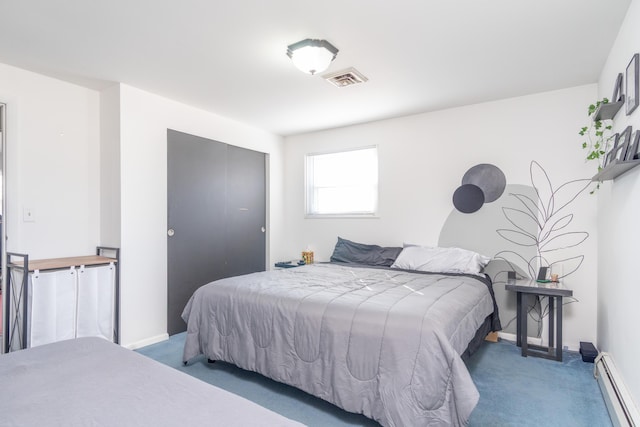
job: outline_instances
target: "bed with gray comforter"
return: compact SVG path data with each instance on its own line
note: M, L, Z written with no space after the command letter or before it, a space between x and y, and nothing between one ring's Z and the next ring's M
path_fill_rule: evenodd
M188 361L201 353L212 360L222 360L296 387L351 412L364 414L386 426L437 426L465 425L480 396L461 357L481 326L491 319L494 308L494 299L486 278L470 275L417 273L394 269L368 268L331 264L315 264L302 267L271 271L223 279L203 286L194 293L182 315L188 326L183 360Z
M206 383L153 360L100 338L92 337L63 341L5 354L0 356L0 418L1 426L63 426L140 427L210 426L215 425L229 427L264 426L299 427L303 426L252 402Z

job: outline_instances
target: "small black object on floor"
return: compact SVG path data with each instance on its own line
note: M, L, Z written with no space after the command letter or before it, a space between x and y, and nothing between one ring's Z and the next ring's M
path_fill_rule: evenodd
M582 360L585 362L593 363L598 354L598 351L594 345L590 342L580 342L580 349L579 351L582 356Z

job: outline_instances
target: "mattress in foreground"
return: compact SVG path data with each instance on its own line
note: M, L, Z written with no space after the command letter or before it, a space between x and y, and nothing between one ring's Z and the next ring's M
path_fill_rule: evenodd
M198 289L187 304L182 316L188 324L184 353L185 362L202 353L211 359L226 361L296 387L330 402L350 412L361 413L388 426L465 425L480 396L460 356L482 323L493 311L493 299L483 278L462 275L422 274L390 269L360 268L330 264L315 264L302 267L258 273L219 280Z
M100 338L79 338L74 340L62 341L0 356L0 423L4 426L155 426L266 426L294 427L301 425L240 397L208 384L153 360Z

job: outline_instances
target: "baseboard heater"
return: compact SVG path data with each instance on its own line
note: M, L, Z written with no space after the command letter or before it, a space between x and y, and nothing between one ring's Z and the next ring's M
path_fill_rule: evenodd
M612 358L608 353L601 352L594 361L594 375L597 380L601 390L609 413L614 426L628 427L640 427L640 417L637 409L633 401L616 368Z

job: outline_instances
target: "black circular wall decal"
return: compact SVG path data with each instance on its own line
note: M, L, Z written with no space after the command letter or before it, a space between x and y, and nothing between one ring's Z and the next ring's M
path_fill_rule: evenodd
M484 193L485 202L488 203L495 201L502 195L506 186L506 179L504 173L497 167L491 164L478 164L467 171L464 175L462 180L462 184L472 184L479 187Z
M472 184L463 184L454 191L453 198L453 204L457 210L463 213L471 213L475 212L481 208L485 201L485 196L481 188Z

